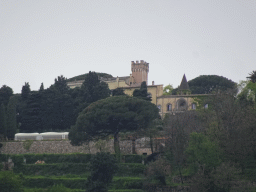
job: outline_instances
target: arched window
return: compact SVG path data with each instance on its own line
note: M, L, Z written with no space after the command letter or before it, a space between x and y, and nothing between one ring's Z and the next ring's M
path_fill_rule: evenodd
M195 110L196 108L196 104L194 103L192 103L192 109Z
M182 111L187 110L187 101L186 103L185 99L182 98L178 100L177 103L177 110Z
M172 111L172 104L167 104L167 111Z
M204 107L204 109L208 109L208 104L205 104Z

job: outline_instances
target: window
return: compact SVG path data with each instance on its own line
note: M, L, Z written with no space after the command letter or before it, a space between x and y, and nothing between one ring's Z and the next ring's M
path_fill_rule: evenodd
M192 103L192 109L195 110L196 108L196 104L194 103Z
M161 105L156 106L158 107L159 111L161 111Z
M204 109L208 109L208 104L205 104L204 107Z
M167 111L172 111L172 104L167 104Z
M177 110L182 111L187 110L187 104L185 100L185 99L182 98L178 100L177 103Z

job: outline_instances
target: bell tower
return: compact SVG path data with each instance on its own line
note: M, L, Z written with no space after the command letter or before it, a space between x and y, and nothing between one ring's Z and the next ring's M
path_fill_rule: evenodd
M136 86L140 86L143 81L145 81L147 85L148 83L148 77L149 67L149 63L147 63L143 60L140 60L140 62L138 61L136 61L136 64L133 60L131 63L131 67L132 75L134 79L133 85L134 83Z

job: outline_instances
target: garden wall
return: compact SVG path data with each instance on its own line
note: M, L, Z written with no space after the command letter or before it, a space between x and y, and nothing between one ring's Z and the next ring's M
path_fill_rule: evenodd
M67 153L91 153L93 154L100 151L100 149L107 152L114 153L113 141L112 139L107 141L93 142L92 140L89 144L84 144L81 146L72 146L69 140L49 141L14 141L2 142L4 146L0 149L0 153L7 154L14 154L37 153L41 154L46 153L58 153L62 154ZM144 153L151 154L151 150L149 144L148 138L142 138L135 141L135 152L138 154L142 154ZM132 154L132 140L124 140L120 141L120 145L121 153L126 154Z

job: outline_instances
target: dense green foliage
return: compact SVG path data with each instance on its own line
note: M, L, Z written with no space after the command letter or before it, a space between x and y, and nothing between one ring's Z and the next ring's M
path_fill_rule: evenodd
M89 167L90 173L90 175L87 180L86 184L86 188L88 192L105 191L107 191L109 185L112 181L115 172L117 172L117 168L118 168L116 159L111 155L112 154L101 152L103 153L98 153L92 157Z
M112 96L116 96L125 95L124 90L121 88L117 88L112 91Z
M163 95L171 95L173 90L173 86L169 84L170 85L165 86L163 90Z
M40 192L44 191L61 190L76 192L87 189L86 184L89 180L94 178L94 182L98 187L100 183L99 178L103 179L105 184L110 181L110 178L113 178L112 183L108 185L109 191L118 191L123 192L132 191L136 192L141 191L143 179L142 178L145 167L145 165L138 163L127 163L115 164L116 160L114 155L103 153L97 155L85 154L35 154L13 155L0 154L0 162L5 161L10 157L13 161L15 165L14 170L13 170L17 177L22 181L25 188L25 192L37 191ZM141 159L141 156L137 155L126 155L129 161ZM44 157L46 161L45 164L35 164L34 160ZM28 160L30 164L24 164L23 159L25 156ZM81 159L87 163L80 163ZM55 162L56 162L50 164L47 162ZM75 162L71 163L73 159Z
M78 80L76 81L80 80L84 80L88 74L88 73L80 75L67 79L68 82L74 81ZM100 77L107 78L112 78L113 76L109 74L103 73L97 73L99 72L95 73Z
M188 80L189 87L191 91L192 94L207 94L211 93L217 89L217 90L221 90L234 89L236 88L236 83L224 77L215 75L202 75L198 77L196 77L196 78L189 81Z
M22 173L25 175L33 175L33 174L45 176L51 175L55 176L68 175L80 175L81 177L86 176L86 178L89 174L89 163L56 163L52 164L46 163L44 164L28 164L21 166L15 167L15 173ZM118 165L118 172L114 175L119 176L136 176L143 175L146 166L140 163L121 163L119 164Z
M252 71L252 72L248 74L251 76L247 77L252 83L256 83L256 71Z
M10 171L0 171L0 188L1 192L23 192L23 187L21 178Z
M6 138L7 134L7 122L5 108L4 104L2 103L0 106L0 141L1 139L2 138Z
M90 162L92 154L76 153L70 154L26 154L14 155L0 154L0 162L6 161L9 157L14 160L15 159L14 163L18 163L16 161L17 158L17 161L22 162L24 157L26 160L26 164L35 164L37 160L45 161L47 164L66 163L76 163L85 164ZM125 154L127 155L122 155L122 158L125 163L142 163L143 157L140 155L133 154L135 155Z
M141 85L140 89L135 89L133 93L133 97L137 97L137 98L149 101L153 100L151 99L151 95L147 92L147 85L145 81L141 83Z
M13 139L15 134L17 131L17 125L16 114L16 110L17 98L15 96L11 96L13 97L10 97L7 108L7 137Z
M30 92L31 92L29 83L27 82L24 83L26 84L22 87L21 93L21 97L24 101L25 100L29 97Z
M233 92L237 92L236 87L236 83L224 77L216 75L202 75L200 76L195 78L189 81L188 82L189 87L191 92L191 94L208 94L213 93L218 90L220 91L233 90L235 91ZM178 88L174 88L172 92L173 95L176 95L178 91Z
M188 161L194 174L199 168L205 171L210 171L215 168L221 163L221 158L220 160L221 153L218 145L213 142L211 142L204 134L194 132L190 134L190 138L189 145L186 150L186 152L188 156Z
M0 89L0 103L3 103L6 107L8 103L10 98L13 94L13 90L9 87L5 85L3 85Z
M150 102L135 97L123 96L117 96L111 97L93 103L82 111L77 119L76 124L71 130L69 134L69 139L71 140L71 144L76 145L81 145L82 143L91 139L105 137L109 135L114 135L114 142L115 150L116 154L119 154L120 148L119 149L118 133L128 131L135 131L141 129L147 129L152 121L158 117L158 110L156 106Z
M43 82L41 85L39 91L30 91L29 84L30 83L26 83L22 88L22 92L20 96L18 96L17 111L18 115L17 118L17 122L19 126L19 131L31 133L32 132L63 131L69 131L72 125L74 125L79 113L80 112L91 103L103 98L109 97L110 91L107 84L99 80L97 74L93 72L89 72L85 77L84 82L81 88L70 89L67 85L67 79L63 76L59 76L54 80L54 84L49 87L48 89L44 89ZM7 92L8 88L2 88ZM0 96L1 99L1 93Z
M236 98L235 91L220 91L214 95L196 98L198 105L197 110L184 113L184 115L167 116L164 120L167 135L171 138L167 143L165 157L170 163L174 174L179 178L180 182L185 182L184 175L189 176L189 182L194 183L190 186L192 191L200 191L204 192L209 191L250 191L253 187L249 181L255 180L256 176L255 172L256 168L255 148L256 144L256 121L255 100L246 103L240 95ZM209 107L208 109L203 108L204 103L208 103ZM249 82L252 89L249 89L253 92L253 83ZM244 89L240 94L243 94Z

